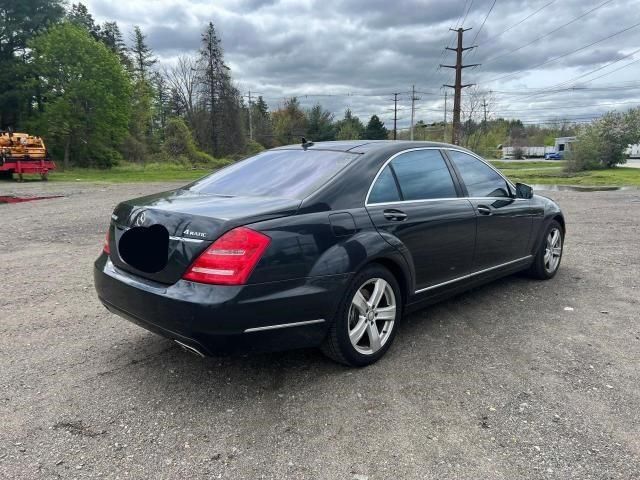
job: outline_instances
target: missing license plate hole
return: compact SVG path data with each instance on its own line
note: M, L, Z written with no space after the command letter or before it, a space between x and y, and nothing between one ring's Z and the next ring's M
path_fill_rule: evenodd
M155 273L161 271L166 267L168 259L169 235L167 229L161 225L154 225L147 227L134 227L126 231L120 239L118 247L120 256L126 263L143 272L150 273Z

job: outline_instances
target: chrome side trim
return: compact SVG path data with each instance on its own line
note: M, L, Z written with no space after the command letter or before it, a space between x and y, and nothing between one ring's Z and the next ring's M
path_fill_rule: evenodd
M371 191L382 171L386 168L389 163L397 157L408 152L426 150L455 151L467 154L475 158L485 164L503 178L508 185L515 191L515 185L508 179L495 167L479 156L472 152L460 149L444 146L436 147L419 147L407 149L392 155L381 167L374 178L367 192L365 199L365 207L380 205L387 205L411 203L439 201L450 200L469 200L480 199L485 200L494 198L503 200L509 198L516 200L522 200L510 197L452 197L428 199L416 200L408 200L392 202L376 203L370 203L368 202Z
M170 240L186 242L197 243L201 243L205 240L199 239L187 238L183 237L171 236L169 238Z
M325 319L317 319L315 320L303 321L299 322L289 323L285 324L271 325L260 327L251 328L244 330L244 333L248 333L262 331L278 329L283 328L294 327L307 325L321 323L325 322Z
M478 271L453 279L421 289L415 291L414 294L418 294L423 292L441 287L458 281L473 277L474 276L494 270L529 259L533 257L532 254L524 257L520 258L498 265L491 267Z

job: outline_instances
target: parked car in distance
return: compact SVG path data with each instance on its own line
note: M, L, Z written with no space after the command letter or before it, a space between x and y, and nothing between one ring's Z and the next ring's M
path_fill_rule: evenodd
M565 157L564 156L562 152L549 152L544 155L544 158L547 160L561 160Z
M122 202L113 211L102 253L95 262L94 277L98 296L107 309L202 356L232 351L263 351L316 346L333 359L351 366L365 366L381 358L391 346L403 314L491 280L523 270L538 279L550 279L556 274L562 257L565 222L560 208L551 200L534 194L529 186L512 183L476 154L457 146L425 142L363 140L296 144L262 152L178 189ZM501 316L518 312L495 312Z

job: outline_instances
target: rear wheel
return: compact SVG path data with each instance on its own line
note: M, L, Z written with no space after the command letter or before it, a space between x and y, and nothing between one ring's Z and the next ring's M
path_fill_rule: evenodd
M563 250L563 230L560 224L554 220L549 225L546 230L540 246L533 263L528 271L531 276L535 278L545 280L553 278L557 272L561 261Z
M383 356L389 348L395 336L398 322L402 312L402 297L397 280L386 268L373 264L356 275L340 305L322 349L325 354L334 360L350 366L365 366L373 363Z

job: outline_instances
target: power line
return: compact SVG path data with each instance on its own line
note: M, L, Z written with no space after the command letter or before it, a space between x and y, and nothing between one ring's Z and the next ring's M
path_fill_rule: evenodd
M495 35L491 36L484 40L485 44L494 39L500 36L523 23L524 22L538 13L545 8L552 4L558 0L552 0L524 18L516 23L510 26L506 29Z
M496 4L497 0L494 0L482 23L479 28L474 37L471 43L473 45L474 45L488 18ZM475 51L471 52L472 56Z
M573 54L586 49L592 46L612 38L628 31L639 26L640 26L640 22L637 23L608 36L599 40L584 46L548 60L539 64L504 75L485 81L488 83L498 80L511 77L525 71L531 70L555 61Z
M614 0L606 0L606 1L566 23L555 29L525 44L517 48L505 53L488 59L483 62L484 66L485 65L492 63L501 58L512 54L524 48L561 30L567 26L586 16L613 1Z
M634 55L640 51L640 49L638 49L616 60L609 62L602 66L585 73L549 87L550 88L558 88L569 85L579 79L592 74L619 62ZM597 79L611 74L623 68L627 67L636 62L632 62L628 64L612 71L599 76L587 81L586 83L590 82ZM538 96L543 96L546 94L543 92L533 94L529 97L525 97L523 100L527 98L532 98Z

